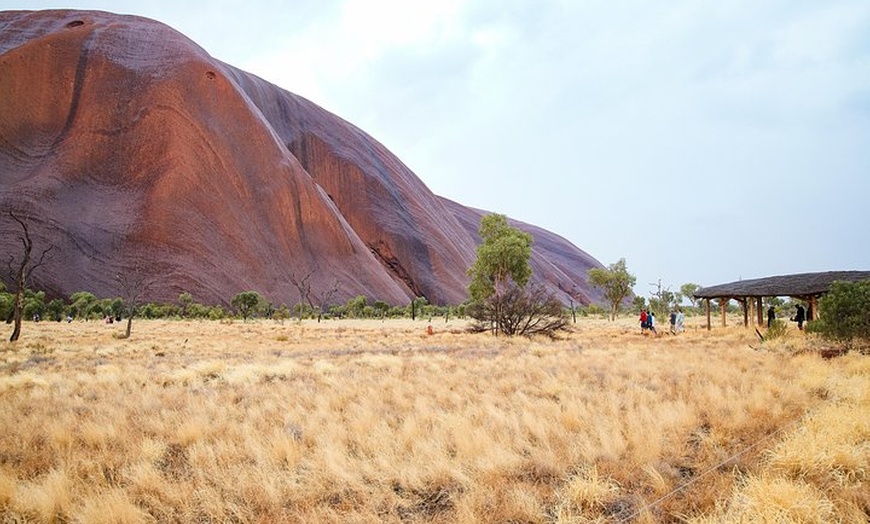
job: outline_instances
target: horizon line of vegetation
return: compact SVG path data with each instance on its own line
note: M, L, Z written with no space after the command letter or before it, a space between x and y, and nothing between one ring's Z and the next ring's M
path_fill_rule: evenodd
M232 308L196 302L188 291L180 293L177 302L151 301L139 306L136 317L148 319L201 319L220 320L230 318L259 318L275 320L304 319L317 319L319 314L324 319L393 319L406 318L431 320L437 318L466 318L468 302L452 305L432 305L423 297L417 297L404 306L391 305L384 301L360 295L349 299L345 302L329 305L319 312L317 308L304 303L276 305L268 301L256 291L247 291L235 295L230 303L238 304ZM124 300L119 297L99 297L88 291L77 291L64 298L60 297L46 301L46 291L27 288L24 292L24 303L23 312L25 320L59 321L68 319L89 320L100 320L110 316L116 319L122 318L125 314ZM8 322L13 308L14 294L7 292L4 284L0 281L0 317ZM598 304L574 305L573 312L580 316L605 316L608 311ZM573 309L566 306L565 310L569 315Z

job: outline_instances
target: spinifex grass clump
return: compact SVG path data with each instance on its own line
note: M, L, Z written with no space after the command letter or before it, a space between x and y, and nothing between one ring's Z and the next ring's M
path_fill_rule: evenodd
M745 329L690 330L678 337L642 338L631 320L613 323L585 320L574 333L559 341L469 335L457 324L436 325L429 336L424 322L347 321L275 323L259 321L240 323L142 321L133 339L112 339L113 326L94 323L42 323L30 327L51 358L33 359L31 353L9 343L0 347L0 514L9 521L146 522L534 522L616 521L630 517L638 522L743 518L765 504L765 493L786 505L787 493L813 493L814 508L843 523L861 512L865 426L843 420L845 414L824 415L826 406L866 413L870 370L858 354L826 361L815 356L750 350L754 333ZM750 444L769 438L765 444L746 452ZM808 440L822 430L834 433Z

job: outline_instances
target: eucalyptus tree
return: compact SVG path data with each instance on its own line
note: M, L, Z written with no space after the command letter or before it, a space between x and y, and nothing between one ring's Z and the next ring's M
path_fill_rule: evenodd
M614 320L619 310L621 303L632 293L632 289L636 282L636 277L628 272L625 259L623 257L615 263L611 264L606 268L592 268L588 270L588 281L592 286L603 290L605 298L608 302L610 306L610 321Z

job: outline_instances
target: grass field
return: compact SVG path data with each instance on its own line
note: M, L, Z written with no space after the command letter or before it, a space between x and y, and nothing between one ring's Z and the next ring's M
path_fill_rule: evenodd
M812 350L816 343L795 331L776 341L759 344L753 332L739 327L702 330L699 319L689 319L687 332L679 336L642 337L633 318L611 322L583 318L562 341L515 339L463 333L463 323L433 320L433 336L420 321L233 322L135 321L131 340L113 338L124 326L90 322L25 324L19 343L0 342L0 522L221 522L376 523L380 522L541 523L617 522L864 523L870 514L870 359L853 353L825 361Z

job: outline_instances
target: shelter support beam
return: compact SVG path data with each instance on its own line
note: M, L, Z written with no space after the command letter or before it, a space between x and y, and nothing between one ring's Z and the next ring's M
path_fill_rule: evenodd
M706 318L707 324L707 330L710 331L711 329L711 302L709 298L708 298L706 299L705 300Z
M749 314L745 318L744 323L747 328L751 324L749 323L754 323L754 319L755 317L754 313L755 303L751 298L747 297L745 300L746 304L746 309L745 307L744 312Z
M741 299L736 299L740 304L742 308L743 314L744 327L748 327L749 323L749 302L745 297Z
M756 297L757 326L764 326L763 308L763 304L762 297Z
M730 299L722 298L720 300L721 321L722 327L727 327L726 316L726 307L729 300Z

